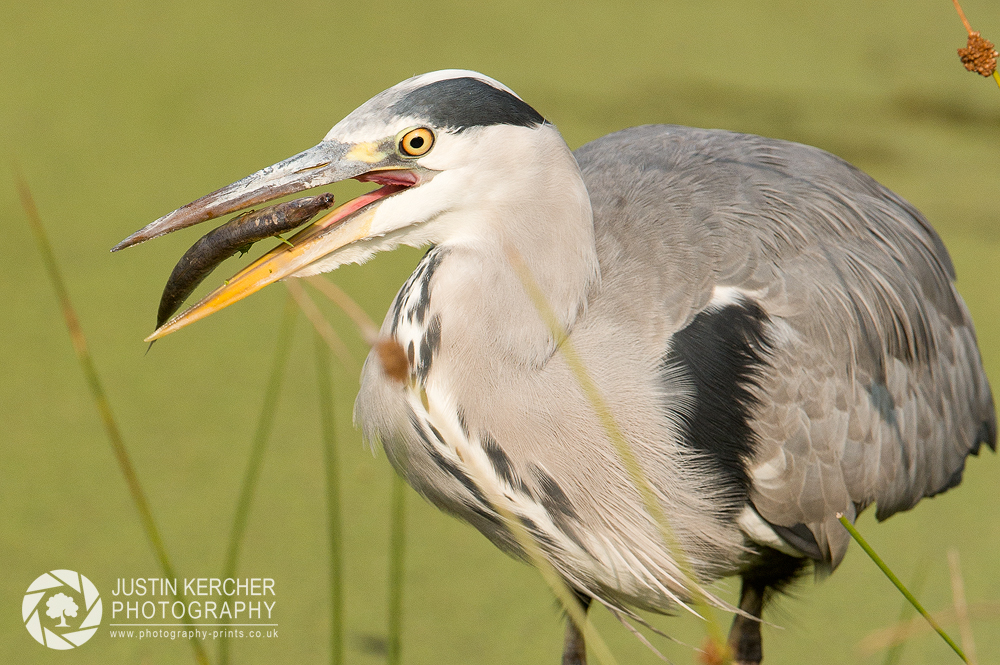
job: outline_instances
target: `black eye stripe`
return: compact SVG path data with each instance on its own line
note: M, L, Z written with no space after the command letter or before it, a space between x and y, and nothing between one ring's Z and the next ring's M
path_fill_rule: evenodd
M506 124L527 127L536 127L545 123L545 119L534 109L516 96L476 78L462 77L442 80L427 84L409 92L392 104L389 110L400 117L421 118L434 127L460 132L472 127Z

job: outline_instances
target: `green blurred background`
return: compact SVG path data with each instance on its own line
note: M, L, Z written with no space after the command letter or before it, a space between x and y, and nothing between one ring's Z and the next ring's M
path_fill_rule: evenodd
M78 369L57 304L15 193L10 162L16 162L34 192L126 440L180 577L217 576L274 349L286 289L278 285L145 351L161 288L176 259L201 233L192 229L113 256L107 250L130 232L183 203L316 143L336 121L376 92L414 74L447 67L475 68L505 82L558 126L572 147L631 124L667 122L746 131L818 145L855 163L922 209L943 235L956 263L961 290L976 320L987 370L1000 387L1000 297L995 286L1000 257L996 218L1000 105L997 85L963 70L955 54L966 35L948 0L808 2L566 2L223 3L202 2L3 2L0 51L0 213L6 244L0 275L0 659L7 663L193 663L184 641L111 639L105 629L72 653L51 651L34 642L20 623L20 599L31 580L52 568L78 569L108 595L118 579L161 575ZM500 554L472 529L438 513L408 490L404 661L408 663L557 663L563 621L536 572ZM312 332L300 316L272 439L250 519L240 574L277 580L279 638L234 643L235 663L322 662L328 660L327 544ZM925 604L934 611L951 603L946 549L959 549L970 603L1000 602L998 462L988 454L970 463L963 486L878 526L869 513L858 524L905 581L926 566ZM345 513L347 662L376 664L384 659L390 469L382 454L366 450L350 422L357 370L335 376ZM771 619L784 628L765 628L766 663L881 663L885 654L860 655L856 645L868 632L896 621L902 600L856 547L835 575L818 586L807 580ZM421 252L403 249L332 276L379 321ZM621 664L659 661L602 609L593 614ZM1000 612L973 621L980 663L1000 663ZM956 662L939 640L924 635L908 642L902 662ZM992 0L965 0L966 13L986 37L1000 38L1000 14ZM655 617L656 625L692 644L703 638L697 621ZM342 315L327 310L360 361L366 350ZM655 640L674 662L695 662L690 648ZM207 281L214 285L237 269L233 260ZM361 190L347 185L334 188L340 200ZM731 598L735 582L720 585Z

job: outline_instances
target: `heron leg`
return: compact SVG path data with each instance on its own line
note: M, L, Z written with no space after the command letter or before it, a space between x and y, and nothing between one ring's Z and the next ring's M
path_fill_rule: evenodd
M583 633L579 630L571 618L568 615L566 619L567 622L562 659L562 665L586 665L587 661L586 654L586 647ZM587 612L592 601L591 597L574 590L574 594L579 602L584 612Z
M763 548L753 566L743 572L739 607L748 617L738 613L734 618L728 639L728 644L734 665L759 665L762 659L761 617L764 606L776 592L781 592L803 573L808 565L808 559L793 557L769 548Z
M728 639L729 646L733 660L734 665L759 665L762 659L762 642L760 624L764 601L765 585L758 582L749 581L747 577L743 577L739 608L754 619L737 614L734 618Z

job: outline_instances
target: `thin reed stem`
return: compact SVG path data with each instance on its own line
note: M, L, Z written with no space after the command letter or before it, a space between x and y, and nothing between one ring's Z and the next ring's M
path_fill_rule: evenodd
M319 274L306 278L310 284L340 308L354 323L359 330L363 339L370 345L374 344L378 336L379 327L367 314L355 300L333 282Z
M882 665L896 665L900 662L905 643L903 637L906 625L915 610L911 604L904 599L901 608L897 626L896 640L887 651ZM910 587L915 595L920 592L926 579L927 568L926 561L922 561L914 574Z
M968 34L971 35L973 31L969 22L966 17L962 8L958 0L953 0L953 3Z
M617 661L589 618L587 613L583 608L564 580L543 553L535 540L519 518L502 503L502 495L481 483L476 484L484 491L491 504L504 520L517 542L525 552L531 562L539 572L571 620L584 636L585 644L603 665L617 665ZM480 472L479 478L486 477Z
M509 506L509 501L497 484L492 472L484 468L480 459L470 448L463 434L457 431L451 431L452 425L446 418L437 423L446 440L455 442L457 454L464 463L474 483L507 527L527 558L539 572L571 620L583 635L586 643L600 662L606 665L617 665L612 654L563 578L543 552L522 521Z
M716 649L728 662L728 647L722 627L716 618L711 606L711 598L701 587L686 554L676 538L656 494L600 391L551 308L544 294L520 255L512 248L508 249L509 260L543 320L559 343L559 349L585 394L642 500L645 508L659 530L661 538L671 554L681 574L685 579L679 580L689 592L698 611L684 607L705 620L709 638L715 643Z
M963 649L970 665L978 665L974 638L969 618L968 605L966 600L963 577L961 571L959 552L956 548L950 547L947 552L953 596L953 605L957 618Z
M21 175L16 173L17 187L22 206L26 214L47 272L54 288L73 347L120 470L123 476L147 537L153 549L165 578L177 579L148 501L120 432L95 364L89 350L87 342L66 287L53 250L27 183ZM203 665L208 665L209 660L200 639L196 638L190 640L196 661ZM173 594L175 600L186 604L181 585L177 585L178 591ZM183 626L192 626L191 622L184 621Z
M357 364L346 345L324 317L315 303L305 291L297 279L291 279L285 282L289 292L314 328L321 336L330 348L336 355L341 364L352 374L356 375L359 369Z
M599 662L605 665L617 665L617 662L577 599L565 581L542 551L535 539L530 533L523 522L508 506L508 500L495 482L495 476L481 465L481 461L470 449L464 437L457 432L451 432L449 423L443 420L440 424L446 441L455 441L459 458L463 460L472 480L507 527L529 561L539 572L569 617L584 636L585 644L593 651Z
M843 514L838 513L837 517L852 537L893 584L962 660L967 663L969 662L965 654L951 638L904 585L864 538L856 528Z
M388 652L387 657L387 665L402 665L402 646L403 610L405 571L406 527L405 483L399 475L394 473L392 479L390 518L389 575L387 637Z
M222 580L235 576L242 544L252 503L280 397L281 384L290 353L297 313L297 308L292 298L287 298L278 334L274 358L248 460L235 510L222 571ZM224 632L219 641L219 665L228 665L230 656L228 639Z
M315 330L314 335L319 406L324 455L326 482L327 524L329 543L329 563L331 619L330 642L331 655L330 659L331 665L340 665L343 661L343 551L338 454L336 444L335 402L330 376L331 371L329 351L321 334Z
M866 655L895 646L915 637L934 630L922 616L916 616L907 621L876 630L864 637L858 645L858 651L862 654ZM994 602L979 602L968 604L968 617L972 620L995 623L1000 622L1000 603ZM931 614L936 622L942 626L957 624L958 620L954 608L950 606L946 609Z

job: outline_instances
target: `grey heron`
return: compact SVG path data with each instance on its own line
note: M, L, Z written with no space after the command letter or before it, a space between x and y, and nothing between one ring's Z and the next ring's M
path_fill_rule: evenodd
M373 97L333 127L318 145L167 214L121 242L115 250L288 194L352 178L380 185L310 225L153 333L161 337L283 278L321 273L404 244L431 247L399 292L379 332L406 350L408 374L400 380L373 352L365 363L354 415L368 441L380 441L393 467L428 501L470 523L508 553L522 553L501 515L482 490L483 474L582 602L667 613L692 596L692 585L739 574L743 586L728 643L738 663L758 663L762 658L760 620L765 602L810 564L832 571L845 555L850 537L835 516L855 517L873 503L879 521L960 483L966 457L996 443L995 413L968 309L954 287L953 265L939 235L913 206L843 160L813 147L744 134L673 126L641 126L613 133L571 152L556 128L506 86L475 71L449 70L413 77ZM559 347L570 339L648 479L693 575L692 581L666 543ZM548 326L511 257L526 269L558 322ZM564 662L585 662L582 640L569 621Z

